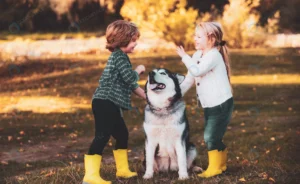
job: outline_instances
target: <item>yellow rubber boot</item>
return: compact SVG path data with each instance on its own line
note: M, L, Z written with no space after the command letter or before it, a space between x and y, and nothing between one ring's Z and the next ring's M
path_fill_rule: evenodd
M137 174L136 172L131 172L129 169L128 162L128 158L127 149L119 149L117 150L113 150L114 157L115 159L117 172L116 175L118 177L126 178L130 178L138 175Z
M209 164L207 170L200 174L198 174L198 176L204 178L208 178L213 176L218 175L222 173L221 166L222 156L222 152L217 150L213 150L208 152Z
M106 181L101 178L99 172L100 172L100 168L102 157L103 156L99 155L95 154L96 155L85 155L84 159L85 171L85 175L83 179L83 183L81 184L111 184L111 182L110 181Z
M226 165L227 161L227 156L228 152L227 147L226 149L222 151L222 156L221 169L222 171L226 171L227 167L227 163Z

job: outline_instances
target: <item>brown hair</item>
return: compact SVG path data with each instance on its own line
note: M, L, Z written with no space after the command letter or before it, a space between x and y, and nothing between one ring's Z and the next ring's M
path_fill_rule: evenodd
M138 39L140 35L139 31L136 25L133 23L123 20L117 20L108 25L107 29L106 30L106 38L107 42L106 44L106 48L112 52L117 48L124 47L126 47L132 40L134 41Z
M211 40L215 39L214 44L214 46L219 48L219 52L220 52L223 58L225 66L226 66L227 74L231 89L232 93L233 92L231 84L230 75L231 77L231 70L229 58L229 54L228 49L226 45L226 41L222 40L223 38L223 34L220 23L214 22L202 22L197 25L197 29L199 27L203 28L204 32L208 35L208 39Z

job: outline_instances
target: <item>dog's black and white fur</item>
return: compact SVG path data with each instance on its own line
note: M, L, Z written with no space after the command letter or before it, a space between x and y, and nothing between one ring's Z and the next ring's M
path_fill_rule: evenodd
M179 179L188 179L188 174L187 170L191 167L193 162L196 157L197 153L195 146L189 141L189 124L186 115L186 110L181 91L180 84L184 80L184 76L172 73L165 69L155 69L149 73L148 80L146 84L145 89L148 104L145 109L144 131L146 135L145 148L145 162L146 171L143 179L148 179L153 177L153 171L164 171L173 170L178 171Z

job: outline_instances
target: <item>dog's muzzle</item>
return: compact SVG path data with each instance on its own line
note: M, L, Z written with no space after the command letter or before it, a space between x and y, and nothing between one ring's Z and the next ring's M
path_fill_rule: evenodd
M166 85L165 87L165 84L157 82L155 79L155 77L156 73L152 71L150 72L149 73L149 82L150 86L149 84L150 89L155 91L156 90L160 90L165 89Z

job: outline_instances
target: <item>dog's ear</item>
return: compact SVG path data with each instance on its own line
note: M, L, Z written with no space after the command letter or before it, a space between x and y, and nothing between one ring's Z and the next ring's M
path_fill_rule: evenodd
M180 84L184 81L185 77L184 75L178 74L176 72L175 77L177 77L179 84Z

